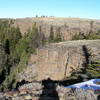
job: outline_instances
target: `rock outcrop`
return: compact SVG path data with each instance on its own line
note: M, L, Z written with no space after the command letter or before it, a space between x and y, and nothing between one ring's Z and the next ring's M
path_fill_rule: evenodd
M83 68L86 67L86 64L89 63L90 60L88 54L90 54L92 59L100 59L100 40L81 40L77 41L70 41L58 43L51 44L39 49L38 48L37 57L37 68L38 76L38 80L42 80L44 79L51 78L53 80L62 80L67 77L70 76L71 73L76 70L83 67Z
M24 71L19 74L19 80L25 80L30 82L34 80L38 80L40 81L45 79L50 78L53 80L62 80L67 77L71 75L72 72L81 68L87 67L85 66L92 60L96 60L100 59L100 40L79 40L77 41L70 41L57 43L53 43L45 46L46 47L39 48L37 51L37 55L31 55L31 57L29 63L27 67ZM87 56L90 55L91 55L91 57Z

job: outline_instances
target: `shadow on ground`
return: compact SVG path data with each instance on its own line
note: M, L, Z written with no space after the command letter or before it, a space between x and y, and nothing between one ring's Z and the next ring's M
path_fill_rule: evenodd
M59 98L58 94L56 90L56 81L54 81L49 78L47 80L43 80L42 83L43 87L42 94L40 96L39 100L59 100Z

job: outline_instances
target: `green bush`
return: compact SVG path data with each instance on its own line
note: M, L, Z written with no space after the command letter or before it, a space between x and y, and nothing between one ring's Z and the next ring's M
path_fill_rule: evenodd
M5 90L13 88L17 87L16 86L17 81L18 83L18 77L17 77L20 72L27 67L28 63L28 60L31 54L36 52L36 48L38 48L40 44L41 43L42 43L40 36L38 32L38 30L35 24L34 24L31 30L27 32L27 34L25 36L21 37L20 35L20 31L18 27L16 29L12 28L11 27L11 31L10 31L12 35L13 36L7 36L9 37L5 39L7 39L5 43L5 45L4 43L6 49L5 50L7 55L9 56L11 64L10 68L10 72L9 74L5 76L5 80L3 82L0 87L1 89Z
M87 72L91 78L98 78L99 77L100 79L100 61L96 62L98 61L95 61L90 64L88 66Z
M98 33L93 33L85 34L81 34L81 33L77 35L74 35L72 38L72 40L83 40L84 39L89 40L100 39L100 31L96 32Z
M13 67L11 70L10 75L7 77L6 78L4 82L3 83L1 88L3 88L5 90L9 89L16 88L16 83L17 83L19 78L18 77L17 75L24 69L27 67L29 56L30 55L25 52L23 52L21 56L20 61L18 65Z

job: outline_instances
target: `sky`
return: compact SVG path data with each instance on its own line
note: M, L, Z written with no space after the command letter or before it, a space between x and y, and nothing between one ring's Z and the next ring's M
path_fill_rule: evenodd
M0 0L0 18L18 18L33 17L37 15L40 16L44 15L47 16L64 17L72 17L87 18L96 19L100 19L100 0Z

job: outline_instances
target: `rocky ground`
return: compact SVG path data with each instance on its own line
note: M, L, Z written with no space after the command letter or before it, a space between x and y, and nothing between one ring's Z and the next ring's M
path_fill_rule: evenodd
M48 81L50 82L48 84L46 80L45 80L41 82L34 82L22 85L23 86L20 86L18 90L14 91L7 91L3 93L0 93L0 100L96 100L100 100L100 98L98 99L97 99L98 97L99 95L100 97L100 91L96 91L88 90L87 91L79 89L74 90L66 88L62 86L60 86L56 84L52 83L52 81Z

